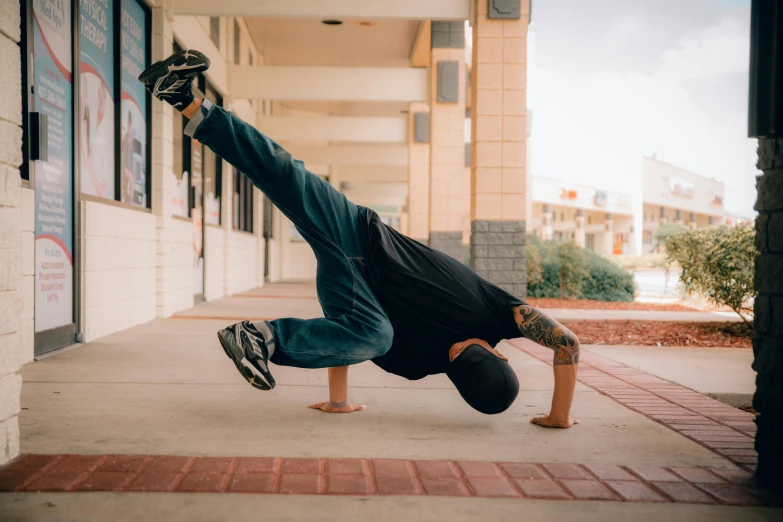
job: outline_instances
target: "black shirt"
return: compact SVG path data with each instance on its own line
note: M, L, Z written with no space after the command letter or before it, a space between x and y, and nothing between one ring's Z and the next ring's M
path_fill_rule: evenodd
M433 374L445 372L449 361L449 349L453 344L472 338L483 339L493 347L502 339L515 338L521 335L514 321L512 308L525 303L485 280L464 264L445 254L427 247L399 233L382 223L376 213L367 208L368 242L367 266L370 286L387 314L394 330L393 345L387 353L372 361L388 372L413 380Z

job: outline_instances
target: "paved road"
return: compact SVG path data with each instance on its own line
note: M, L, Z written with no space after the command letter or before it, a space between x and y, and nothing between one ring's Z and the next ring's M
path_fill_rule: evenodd
M650 269L648 270L641 270L634 273L634 277L640 296L647 297L658 297L670 299L679 298L681 285L678 279L681 271L678 269L673 269L670 274L668 281L664 269Z

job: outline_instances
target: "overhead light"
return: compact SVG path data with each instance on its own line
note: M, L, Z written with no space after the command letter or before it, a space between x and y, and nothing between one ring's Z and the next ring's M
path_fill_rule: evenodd
M326 25L334 25L334 26L343 24L343 21L339 20L332 19L328 19L326 20L322 20L322 23Z

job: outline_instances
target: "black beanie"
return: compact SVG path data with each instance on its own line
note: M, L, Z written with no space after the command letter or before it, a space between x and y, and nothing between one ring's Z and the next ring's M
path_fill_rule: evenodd
M477 344L472 344L465 348L463 352L453 361L449 365L446 373L466 402L477 411L487 414L495 414L500 413L508 409L517 397L519 389L519 383L516 375L508 362L501 359L485 348Z

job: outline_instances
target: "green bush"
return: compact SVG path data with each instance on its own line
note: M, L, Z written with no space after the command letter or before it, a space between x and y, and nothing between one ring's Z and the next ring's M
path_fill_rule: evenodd
M753 287L754 279L754 263L757 252L755 248L755 230L749 225L738 225L731 227L727 226L683 232L670 236L665 243L668 259L679 264L682 269L680 280L686 293L701 295L713 304L729 306L748 324L742 312L750 310L749 303L756 294Z
M585 299L616 302L630 302L634 301L635 285L633 275L591 250L584 250L587 257L587 269L589 276L583 285L581 297Z
M658 228L654 233L654 242L653 249L657 252L660 246L665 246L668 238L688 230L683 225L675 223L665 223Z
M526 271L528 288L532 285L540 284L543 280L541 241L539 237L531 234L527 239L525 248L526 262Z
M579 298L607 301L633 301L635 288L632 274L616 266L593 251L580 248L572 242L544 241L532 235L528 240L526 249L528 276L528 294L532 297Z

